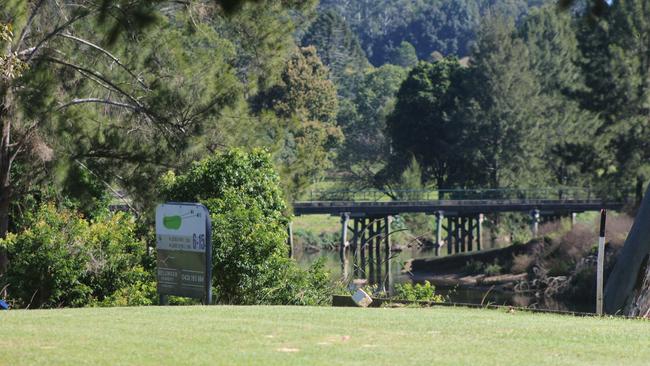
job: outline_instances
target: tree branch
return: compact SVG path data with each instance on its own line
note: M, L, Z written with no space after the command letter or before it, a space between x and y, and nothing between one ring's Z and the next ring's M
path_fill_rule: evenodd
M65 33L59 33L58 36L70 39L88 46L97 50L101 52L110 58L119 66L123 69L131 76L146 90L150 90L150 88L143 82L141 78L137 77L130 69L120 62L118 58L105 49L91 42L81 38Z
M57 27L43 38L39 42L33 49L33 50L29 55L26 60L28 63L34 56L43 44L44 44L48 41L53 37L68 27L75 22L85 17L92 12L85 12L74 17L70 19L61 25Z
M13 46L12 52L17 52L24 41L25 37L29 33L32 24L36 16L43 4L44 4L45 0L39 0L39 1L34 8L25 26L22 30L17 43Z
M139 107L126 103L114 101L108 99L92 98L85 98L81 99L74 99L69 102L59 106L56 111L59 111L66 108L70 106L87 103L91 103L111 105L125 108L130 109L136 111L140 111Z
M35 131L38 126L38 122L34 122L27 130L20 140L21 141L18 141L15 149L11 156L9 157L8 164L10 170L13 164L13 163L19 154L23 149L24 146Z

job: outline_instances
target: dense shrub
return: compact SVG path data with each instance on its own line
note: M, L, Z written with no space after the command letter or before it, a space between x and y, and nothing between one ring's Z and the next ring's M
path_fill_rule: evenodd
M298 229L294 231L294 240L296 245L304 247L310 246L322 249L331 250L335 249L340 243L340 233L336 232L322 232L316 235L313 231L304 229Z
M395 285L395 293L394 298L402 300L415 301L445 302L442 295L436 294L435 287L428 280L423 284L416 284L414 285L410 283L403 284L399 284Z
M232 304L323 304L327 293L327 276L321 266L314 267L310 272L299 269L294 261L288 259L287 232L288 218L284 213L286 206L283 200L278 177L272 166L269 155L261 151L246 153L239 150L234 150L211 156L194 164L188 171L181 175L170 173L164 177L162 191L168 201L200 202L210 210L212 222L213 272L213 285L218 302Z
M135 221L125 213L107 214L92 221L86 220L74 210L58 208L53 204L43 204L34 212L25 216L25 229L16 234L9 234L5 240L0 240L0 246L7 250L10 262L8 270L1 279L2 287L7 286L10 298L19 306L42 307L81 306L104 303L121 291L140 282L151 283L150 275L140 266L144 255L144 243L135 235Z

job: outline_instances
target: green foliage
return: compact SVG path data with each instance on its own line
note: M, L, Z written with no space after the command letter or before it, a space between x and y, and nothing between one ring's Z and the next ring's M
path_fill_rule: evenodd
M284 213L286 208L279 184L279 177L275 172L268 154L258 150L248 153L235 149L222 154L215 154L195 163L182 175L167 174L163 179L162 193L168 201L202 202L211 213L212 224L213 272L213 285L218 302L232 304L323 304L322 300L327 296L326 283L327 274L322 271L322 266L315 266L308 272L300 270L294 261L286 259L288 253L286 231L288 220Z
M348 91L353 94L341 104L341 109L337 119L344 133L345 140L338 156L337 167L347 175L352 177L349 184L363 187L376 186L375 176L385 165L389 155L390 147L386 132L386 120L394 106L396 93L407 74L407 69L392 65L385 65L378 68L366 70L355 82L354 88Z
M44 204L25 218L25 227L20 233L8 235L6 239L0 241L0 246L7 250L10 263L8 270L2 277L3 286L7 284L10 297L20 306L29 306L33 308L69 306L75 307L107 302L114 298L132 299L125 303L136 301L132 295L128 295L129 288L151 286L151 276L141 265L144 254L144 243L136 237L136 226L133 218L122 213L101 217L89 222L73 210L58 209L52 204ZM138 303L148 303L154 293L144 291L138 294Z
M496 259L493 263L485 263L480 261L474 260L470 260L464 265L463 271L468 274L473 275L483 274L487 276L495 276L500 274L503 272L503 268Z
M294 239L296 244L304 247L309 246L325 249L333 249L335 245L339 245L340 239L340 234L337 232L321 232L317 234L311 230L302 229L298 229L294 231Z
M469 260L465 265L463 271L469 274L478 274L482 273L485 269L485 265L483 262L475 260Z
M410 68L415 66L418 62L418 58L415 47L408 42L402 41L399 46L394 48L390 49L388 62L391 64L396 65L403 67Z
M524 0L504 1L482 0L365 0L355 1L333 0L322 0L320 7L325 10L335 10L345 18L361 40L361 44L372 63L378 66L390 61L392 52L396 46L405 41L416 47L418 59L426 59L432 52L436 51L448 56L455 55L462 57L469 55L482 17L491 12L519 19L531 8L547 2L543 0Z
M414 285L410 283L402 284L395 284L395 293L394 298L397 299L411 301L444 302L444 298L440 295L435 293L435 287L429 281L425 281L424 284L416 284Z
M498 275L502 273L502 267L495 260L495 262L486 266L484 270L485 275L490 276L494 276Z
M285 189L290 197L296 197L313 181L321 177L326 170L332 167L332 161L335 157L336 149L344 137L336 123L336 116L338 112L338 101L335 85L328 78L329 72L319 59L314 47L296 49L286 64L281 76L282 82L256 98L257 110L271 110L280 118L288 122L279 138L283 141L277 153Z
M362 73L369 65L364 53L360 46L358 38L351 30L345 20L334 10L320 12L316 19L310 26L306 33L301 40L302 46L313 46L316 48L318 55L324 64L328 66L331 72L330 76L335 82L346 85L346 80L357 75Z
M408 78L404 81L399 90L395 107L387 121L387 131L391 139L394 155L387 171L387 179L404 170L409 162L408 160L412 155L422 166L424 183L432 180L439 187L446 187L451 173L449 169L454 166L451 161L457 154L453 145L457 144L459 128L455 116L459 106L464 76L467 72L454 57L434 63L420 62L409 74Z

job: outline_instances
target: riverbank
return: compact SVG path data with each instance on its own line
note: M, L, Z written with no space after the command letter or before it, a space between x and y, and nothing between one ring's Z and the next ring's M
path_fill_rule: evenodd
M559 233L532 240L525 244L516 244L505 248L488 250L476 253L466 253L438 258L416 259L408 262L404 268L414 282L428 281L438 287L456 288L479 293L478 297L482 304L485 300L481 294L499 293L508 305L529 306L568 311L594 311L596 255L594 243L597 239L590 228L582 225L577 225L572 229L563 233ZM616 236L606 245L605 278L613 267L622 244Z
M11 311L0 313L3 335L0 339L0 363L10 365L71 364L111 365L116 364L158 365L163 364L264 365L376 365L421 364L452 365L462 364L483 365L503 364L570 365L645 365L650 356L647 340L650 336L650 322L609 318L588 318L496 310L482 310L459 308L416 308L382 309L288 307L245 307L213 306L198 307L97 308L23 311Z

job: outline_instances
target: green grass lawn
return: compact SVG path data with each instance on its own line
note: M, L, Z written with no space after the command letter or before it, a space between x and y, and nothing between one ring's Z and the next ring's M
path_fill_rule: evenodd
M587 318L517 312L509 313L504 310L476 310L460 308L396 309L319 308L299 307L198 307L99 308L54 310L10 311L0 313L0 365L90 364L95 365L137 364L284 365L352 365L358 364L413 365L524 365L577 365L647 365L650 361L650 322L638 320Z

